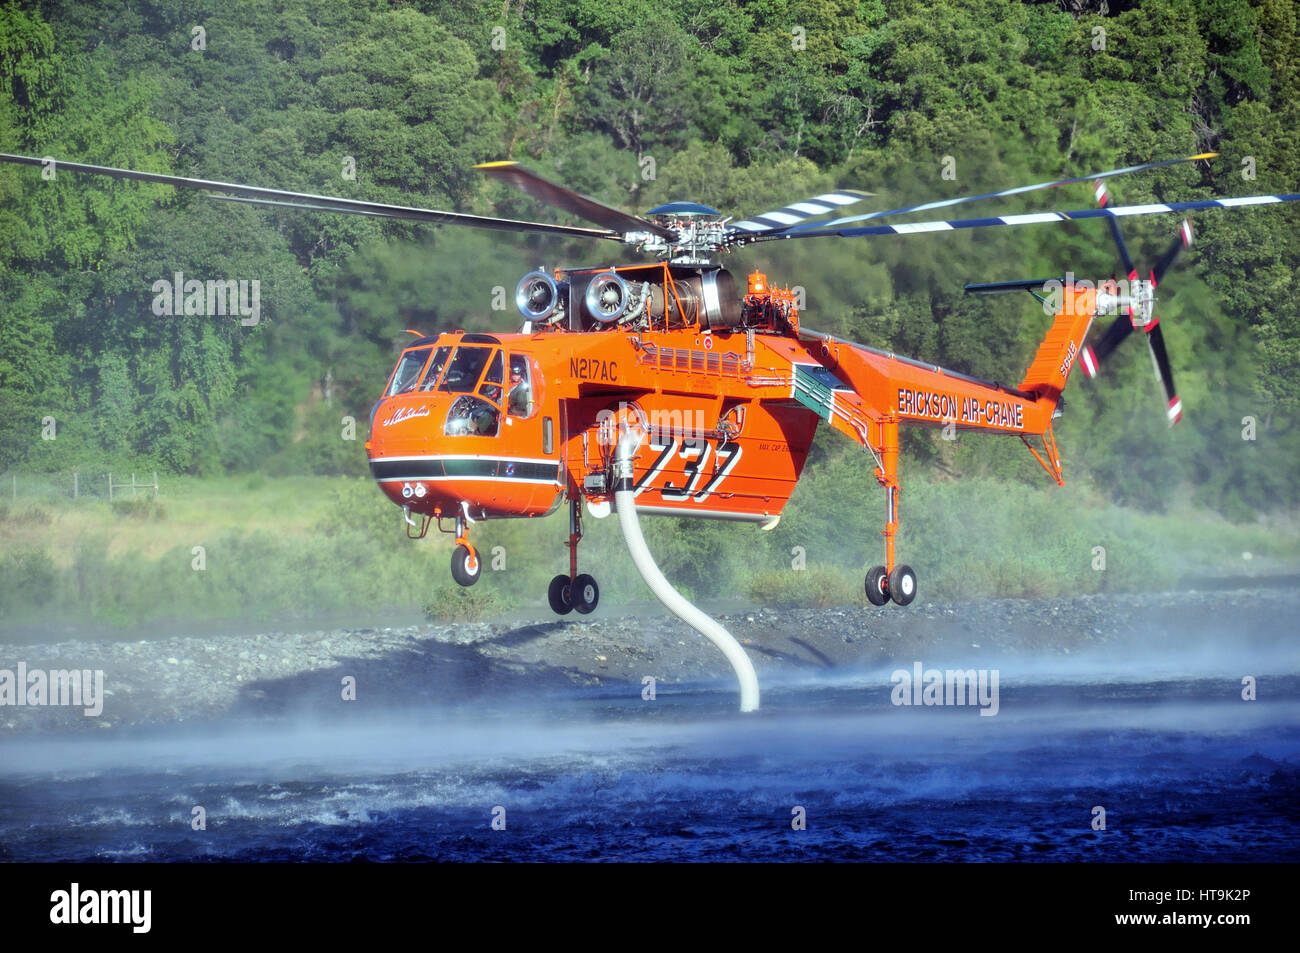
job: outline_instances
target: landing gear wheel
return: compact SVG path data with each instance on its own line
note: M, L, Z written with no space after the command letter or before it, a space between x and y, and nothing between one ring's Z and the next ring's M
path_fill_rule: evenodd
M553 611L559 615L568 614L574 607L569 576L561 574L553 578L548 589L548 601Z
M577 576L572 585L571 592L574 610L582 614L590 614L596 607L599 600L599 588L594 578L586 573Z
M874 606L884 606L889 600L889 593L887 589L887 576L885 567L877 566L868 571L865 580L865 590L868 601Z
M457 583L464 587L469 587L475 584L481 576L482 560L464 544L459 544L453 552L451 560L451 570L453 577Z
M899 565L890 573L888 583L889 596L896 603L901 606L909 605L915 597L917 583L915 574L909 566Z

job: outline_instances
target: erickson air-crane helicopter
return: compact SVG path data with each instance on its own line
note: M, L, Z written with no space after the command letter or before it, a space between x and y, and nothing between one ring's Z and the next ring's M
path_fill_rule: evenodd
M705 205L679 200L633 216L545 180L511 161L480 164L482 172L598 226L581 227L503 219L60 161L57 169L205 190L216 198L264 205L617 242L652 262L536 270L519 280L515 301L525 321L517 333L446 332L408 342L372 411L367 449L373 478L403 511L411 537L422 538L432 522L455 536L451 573L465 587L479 579L483 562L470 537L473 523L486 519L543 516L568 501L570 569L552 581L547 599L557 613L593 611L600 593L592 575L578 572L582 500L595 517L623 511L776 524L802 472L815 431L822 420L866 448L884 495L884 562L866 572L865 597L874 605L911 603L918 591L915 572L897 559L899 425L943 426L1019 437L1057 484L1064 482L1051 426L1075 360L1089 373L1135 328L1145 332L1174 424L1182 413L1154 309L1156 287L1192 233L1186 219L1174 244L1145 279L1140 278L1118 228L1119 218L1296 201L1300 194L1263 195L1141 206L1108 206L1104 179L1215 156L1207 153L987 193L826 220L870 193L834 191L738 222ZM1089 220L1106 219L1129 273L1126 287L1060 286L1053 321L1020 383L1008 386L801 327L794 294L753 271L743 286L714 259L724 251L771 240L892 235ZM1084 182L1096 184L1099 208L877 225L873 220ZM1025 280L966 286L973 294L1042 289L1049 282ZM1084 344L1096 314L1120 312L1094 349ZM0 161L48 167L54 160L0 153Z

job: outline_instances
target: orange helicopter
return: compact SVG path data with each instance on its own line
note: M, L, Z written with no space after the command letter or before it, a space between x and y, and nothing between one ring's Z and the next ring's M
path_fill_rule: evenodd
M1191 237L1189 224L1146 280L1140 278L1117 226L1121 217L1296 201L1300 195L1267 195L1141 206L1107 206L1105 178L1214 157L1208 153L988 193L827 220L869 193L837 190L736 223L702 204L675 201L636 217L580 195L506 161L477 166L485 173L595 224L593 228L509 220L59 161L60 170L192 187L224 200L424 222L617 241L654 262L532 271L518 282L515 300L524 322L518 333L444 333L408 342L371 413L368 453L371 473L382 491L403 510L409 537L424 538L432 524L456 537L450 571L461 586L476 583L483 563L470 537L473 524L485 519L538 517L568 502L570 569L552 580L547 599L557 613L591 613L600 598L596 579L578 571L583 500L592 516L605 517L621 496L643 514L726 519L774 527L802 472L817 426L823 421L864 447L884 496L884 562L865 573L865 595L873 605L910 604L917 594L917 575L895 557L900 514L899 426L911 424L1018 436L1055 482L1064 483L1051 425L1075 361L1088 373L1135 328L1145 332L1174 424L1182 414L1154 307L1156 286ZM713 260L719 252L760 242L829 236L852 237L1107 219L1130 277L1126 285L1023 280L965 286L973 294L1029 290L1055 315L1021 382L1008 386L801 327L795 295L755 270L741 289L732 274ZM1099 208L952 220L867 225L871 220L1084 182L1096 183ZM1094 350L1084 344L1096 315L1119 314ZM0 161L48 166L53 160L0 153ZM615 447L630 440L630 473L619 468Z

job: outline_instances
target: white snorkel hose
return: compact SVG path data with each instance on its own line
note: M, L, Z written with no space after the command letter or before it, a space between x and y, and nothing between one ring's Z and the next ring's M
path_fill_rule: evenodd
M633 562L652 592L671 612L705 636L721 650L732 666L739 680L741 694L740 711L749 712L759 709L759 686L753 664L738 641L715 620L685 599L665 578L648 550L640 527L634 500L632 457L639 439L625 428L620 428L613 469L614 483L614 498L622 531Z

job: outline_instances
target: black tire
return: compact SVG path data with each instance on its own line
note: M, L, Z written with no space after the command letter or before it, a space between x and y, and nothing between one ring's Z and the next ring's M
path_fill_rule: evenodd
M587 574L579 574L574 581L571 590L574 610L582 614L590 614L596 607L599 600L599 588L594 578Z
M887 589L887 574L884 566L876 566L867 572L864 586L867 599L873 606L884 606L889 600L889 593Z
M916 596L917 582L915 574L911 567L906 565L898 565L889 575L889 595L897 605L904 606L910 604Z
M465 545L460 543L453 552L451 559L451 569L452 575L456 582L464 587L471 587L478 581L482 574L482 560Z
M553 611L560 615L568 614L574 607L572 599L572 591L568 575L557 575L551 582L548 589L548 601Z

